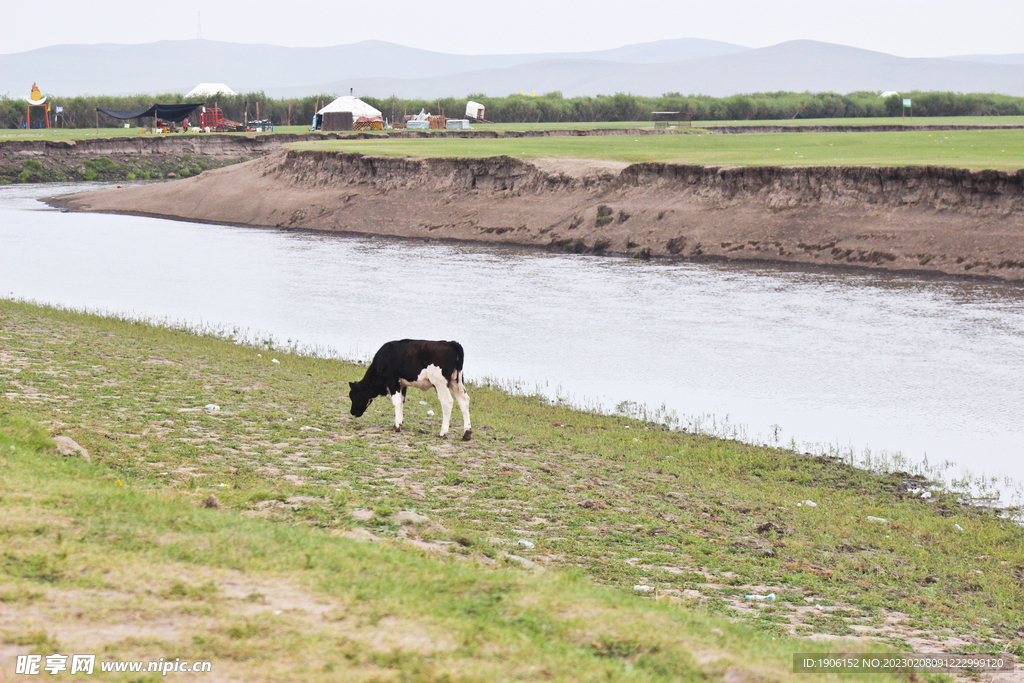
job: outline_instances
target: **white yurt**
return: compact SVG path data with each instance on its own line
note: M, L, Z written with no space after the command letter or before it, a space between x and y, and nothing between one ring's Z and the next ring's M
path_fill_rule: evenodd
M236 93L224 83L201 83L185 95L185 99L194 98L207 98L218 94L231 95L236 95Z
M383 123L382 113L378 110L355 96L341 96L317 111L314 129L319 122L319 127L325 131L338 130L383 129Z
M340 112L348 112L352 113L354 119L362 118L373 118L383 116L380 111L356 97L351 96L341 96L331 102L318 111L317 114L333 113Z

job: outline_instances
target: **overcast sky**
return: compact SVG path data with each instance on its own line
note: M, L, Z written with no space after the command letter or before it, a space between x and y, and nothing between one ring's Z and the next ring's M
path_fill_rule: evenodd
M197 10L201 10L202 37L211 40L291 46L329 46L378 39L424 49L461 54L482 54L596 50L672 38L705 38L759 48L794 39L812 39L885 52L908 58L980 53L1024 53L1024 3L1019 1L879 0L840 3L818 0L728 0L693 2L682 0L589 0L523 0L513 3L428 3L400 0L384 3L284 3L267 0L234 1L208 0L202 3L141 4L91 3L75 0L6 3L0 29L0 53L15 53L57 44L136 43L196 38L198 33Z

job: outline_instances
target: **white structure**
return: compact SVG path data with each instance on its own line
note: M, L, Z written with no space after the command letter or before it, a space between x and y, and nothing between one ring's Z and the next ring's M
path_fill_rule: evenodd
M233 95L237 94L224 83L201 83L184 96L185 99L194 98L204 98L211 97L218 94Z
M469 119L446 119L446 129L469 129L471 128Z
M882 98L887 98L894 95L899 95L899 92L895 91L886 91L882 93L881 93L879 97Z
M353 117L353 121L363 118L382 118L381 112L358 98L351 96L342 96L329 103L317 112L318 115L335 112L351 112Z
M473 101L468 101L466 108L465 115L466 118L471 120L484 119L485 110L484 105Z

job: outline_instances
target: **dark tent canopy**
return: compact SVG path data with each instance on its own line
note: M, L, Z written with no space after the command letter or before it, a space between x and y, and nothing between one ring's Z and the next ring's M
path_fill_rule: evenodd
M98 111L118 119L125 120L149 117L154 117L173 122L180 122L190 116L193 111L202 105L202 103L194 104L156 104L145 110L126 111L97 108Z

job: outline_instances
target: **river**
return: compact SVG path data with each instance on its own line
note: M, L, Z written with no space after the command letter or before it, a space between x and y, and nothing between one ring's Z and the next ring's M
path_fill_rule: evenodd
M466 347L468 379L492 378L579 405L612 410L623 402L664 409L684 427L812 451L937 465L947 460L946 479L985 479L1008 495L1013 488L1004 478L1024 481L1024 288L1015 285L743 264L648 262L490 246L411 241L189 223L139 217L66 213L47 208L38 198L82 189L81 185L0 187L0 293L6 296L146 318L239 330L250 339L265 338L364 359L384 341L403 337L456 339Z

